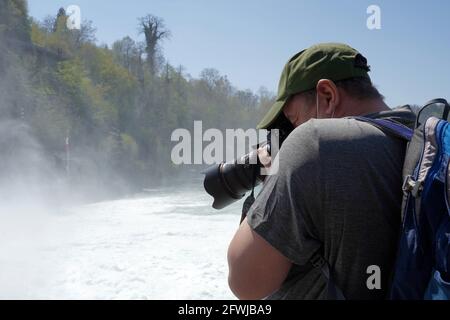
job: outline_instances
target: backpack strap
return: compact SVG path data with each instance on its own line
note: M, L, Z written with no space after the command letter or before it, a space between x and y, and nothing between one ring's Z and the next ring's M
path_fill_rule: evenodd
M311 257L310 262L313 267L321 271L322 274L326 280L327 284L327 293L326 300L346 300L344 295L342 291L340 290L332 279L329 265L325 258L322 255L319 250Z
M358 116L350 118L372 124L384 132L392 135L407 141L411 141L414 131L414 130L398 122L392 120L386 119L376 119Z

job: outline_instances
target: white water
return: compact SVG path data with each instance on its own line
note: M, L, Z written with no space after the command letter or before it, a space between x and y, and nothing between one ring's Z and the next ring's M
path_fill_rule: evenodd
M211 199L199 186L194 189L187 188L175 190L153 190L139 198L111 201L71 208L59 209L51 213L38 211L33 215L28 214L32 208L23 209L26 214L16 213L13 219L2 218L0 229L0 298L39 299L230 299L234 298L227 285L226 249L239 223L240 204L236 204L220 212L210 209Z

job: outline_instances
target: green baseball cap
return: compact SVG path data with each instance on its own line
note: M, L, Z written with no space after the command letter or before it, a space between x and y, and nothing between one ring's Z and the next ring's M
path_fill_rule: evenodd
M333 81L337 81L357 77L366 77L370 79L368 73L371 69L367 64L367 59L354 49L348 45L337 43L324 43L315 45L296 54L286 64L281 75L278 90L278 95L275 103L257 126L258 129L269 129L271 124L277 119L287 101L292 95L314 89L320 79L328 79Z

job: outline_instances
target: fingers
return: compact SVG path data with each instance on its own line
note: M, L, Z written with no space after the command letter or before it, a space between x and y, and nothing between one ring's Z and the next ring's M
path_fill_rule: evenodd
M264 167L269 168L271 164L271 157L269 153L268 152L266 147L263 147L258 149L258 156L260 161L263 165Z

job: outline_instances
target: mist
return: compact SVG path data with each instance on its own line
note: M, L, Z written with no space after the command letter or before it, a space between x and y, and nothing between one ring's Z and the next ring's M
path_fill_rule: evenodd
M251 128L273 102L274 96L263 87L257 94L235 88L226 77L213 68L205 68L198 79L191 77L181 65L173 66L164 57L163 44L170 39L170 26L165 25L163 18L149 14L135 18L137 29L145 35L145 41L135 41L132 35L119 39L110 47L97 43L94 21L82 21L80 29L68 29L65 9L56 7L42 22L29 17L25 0L0 1L0 299L79 297L112 298L160 297L167 288L148 293L149 287L159 287L159 276L190 287L191 281L180 282L184 275L172 271L164 264L172 259L183 257L185 266L214 280L205 285L220 287L221 297L229 295L223 277L225 245L212 249L218 256L197 270L197 256L207 254L196 243L205 239L204 231L195 231L199 228L218 228L217 234L229 237L234 225L234 216L203 218L210 211L211 199L202 189L202 166L175 165L170 158L172 146L171 133L178 128L191 128L195 120L202 120L204 129ZM180 286L172 296L193 298L201 296L214 289L202 290L199 282L190 292ZM182 221L177 227L160 214L170 214L171 219ZM167 244L167 255L159 251L161 240ZM180 243L189 244L181 253L170 248L179 247ZM142 277L141 270L147 270L147 276ZM147 258L135 260L148 252ZM216 242L212 233L210 243Z
M54 275L55 265L58 261L48 261L46 255L47 249L62 241L70 241L72 229L70 225L60 224L56 217L67 213L68 208L84 203L112 197L118 189L108 188L104 182L95 163L103 159L103 174L108 174L112 177L116 176L112 171L107 173L107 160L101 158L102 152L85 149L76 150L74 157L85 160L81 169L76 159L70 164L64 157L64 152L52 150L41 141L31 114L33 109L38 110L43 107L43 103L30 87L31 74L19 62L18 53L21 47L8 47L2 42L0 59L2 68L0 83L0 233L0 299L36 297L35 290L50 282ZM64 136L60 137L63 151L65 144ZM116 177L116 182L120 185L127 185Z

